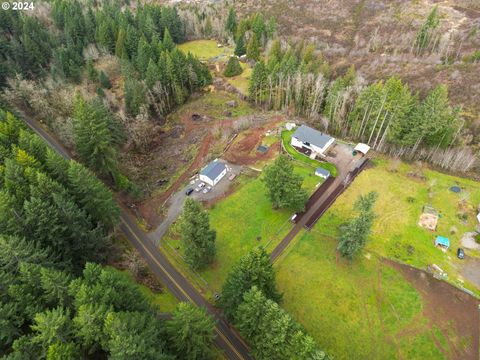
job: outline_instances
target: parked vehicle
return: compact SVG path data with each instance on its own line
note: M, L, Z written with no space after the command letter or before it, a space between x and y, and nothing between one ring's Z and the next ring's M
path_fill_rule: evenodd
M203 182L202 182L197 186L201 189L203 188L207 185Z
M459 259L463 259L465 258L465 254L463 249L462 248L458 248L457 251L457 256Z
M210 190L211 189L205 188L204 188L202 192L205 194L207 194Z
M194 189L193 188L189 188L185 191L185 195L189 196L193 193Z

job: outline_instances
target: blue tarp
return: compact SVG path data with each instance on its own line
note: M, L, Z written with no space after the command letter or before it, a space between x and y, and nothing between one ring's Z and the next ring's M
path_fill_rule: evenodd
M450 244L449 239L445 237L441 236L437 236L437 237L435 241L435 246L441 245L447 248L449 248Z

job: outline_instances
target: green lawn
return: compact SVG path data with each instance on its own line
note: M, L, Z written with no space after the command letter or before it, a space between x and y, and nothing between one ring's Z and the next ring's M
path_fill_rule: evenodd
M218 48L217 45L218 42L214 40L192 40L178 45L178 48L182 51L186 53L190 52L201 60L207 60L221 55L223 60L228 59L229 56L233 54L233 50L228 47L224 47Z
M335 236L338 226L351 216L352 205L359 195L372 191L377 191L379 195L375 208L377 218L374 223L373 233L367 247L378 254L405 262L420 268L426 268L427 264L435 263L448 272L450 281L456 282L458 267L462 261L456 258L456 251L460 244L460 239L465 232L474 230L477 223L475 210L480 201L480 184L474 181L460 178L425 169L422 171L427 180L416 179L406 175L415 170L411 165L401 164L396 172L392 172L390 163L386 160L381 159L376 161L376 166L361 173L343 195L339 197L330 210L320 219L318 227L326 234ZM433 232L420 227L418 221L425 204L431 204L440 214L437 231ZM456 184L463 188L463 193L468 195L464 207L468 217L465 222L457 217L462 196L451 192L449 188ZM451 248L446 254L433 246L434 239L438 234L450 238ZM467 250L467 255L479 256L479 254ZM456 233L451 233L452 227L456 227Z
M333 164L312 159L305 155L295 150L291 144L291 137L295 130L289 131L283 131L281 135L284 149L295 159L302 162L315 168L321 167L329 171L333 176L337 176L337 169Z
M254 111L248 102L244 101L234 94L222 91L214 91L212 92L205 93L198 97L190 100L169 116L169 120L177 121L185 114L195 113L215 119L224 119L228 118L224 113L225 109L232 113L232 117L244 116L252 114ZM230 107L226 105L226 102L234 100L238 105L235 107Z
M216 204L209 210L211 227L217 231L217 238L216 242L217 252L215 263L199 274L207 281L209 290L219 291L229 271L239 258L255 246L264 245L269 252L279 243L292 227L289 219L294 212L288 209L282 210L273 210L266 193L266 189L260 176L254 177L250 175L241 175L238 179L236 191ZM310 168L301 166L295 166L295 172L305 177L304 188L311 194L321 179L315 176L309 176ZM182 248L176 226L170 228L170 234L162 240L169 244L165 249L178 248L178 252L182 254ZM184 268L187 275L192 276L192 274Z
M442 352L436 348L433 338L433 332L422 312L422 301L420 296L412 286L395 270L385 265L372 254L368 258L363 256L350 263L342 259L336 260L335 251L337 240L320 234L323 227L318 223L311 232L303 232L298 235L297 241L275 265L277 272L277 281L283 294L282 306L296 318L318 342L320 346L339 360L358 359L444 359ZM436 332L435 336L442 343L446 343L441 333Z

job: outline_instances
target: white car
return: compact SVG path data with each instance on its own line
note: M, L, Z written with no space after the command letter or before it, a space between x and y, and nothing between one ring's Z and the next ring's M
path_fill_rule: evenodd
M207 185L203 182L202 182L197 186L201 189L203 188Z
M208 188L204 188L202 192L205 194L207 194L210 190Z

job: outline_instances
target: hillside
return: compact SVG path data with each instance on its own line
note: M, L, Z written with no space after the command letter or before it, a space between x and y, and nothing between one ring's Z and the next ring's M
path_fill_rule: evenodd
M355 64L358 74L370 82L395 75L399 77L422 95L436 85L447 84L452 103L462 106L468 129L464 136L466 144L474 144L478 149L480 120L480 105L478 101L480 64L479 54L480 48L480 2L472 0L439 1L373 0L350 0L328 1L300 0L293 2L285 0L272 0L256 1L243 0L235 2L236 8L243 13L252 13L260 10L265 16L276 16L279 34L292 37L295 41L308 40L313 41L330 63L334 75L344 73L351 64ZM414 46L416 37L434 5L438 6L439 23L424 51L418 51Z

